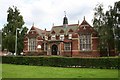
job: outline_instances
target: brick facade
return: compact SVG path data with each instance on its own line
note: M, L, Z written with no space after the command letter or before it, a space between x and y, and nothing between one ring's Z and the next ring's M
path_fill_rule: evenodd
M33 26L32 27L26 36L25 35L24 42L24 51L23 49L24 55L56 55L61 56L84 57L98 57L100 56L97 46L98 48L98 42L99 44L97 33L87 22L84 17L84 19L80 25L78 24L67 24L68 22L66 24L64 23L60 26L53 26L51 30L52 31L42 30L37 28ZM65 19L67 20L66 16Z

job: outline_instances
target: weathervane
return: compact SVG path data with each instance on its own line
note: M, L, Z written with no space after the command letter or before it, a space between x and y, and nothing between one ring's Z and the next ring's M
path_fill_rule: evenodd
M66 18L66 11L64 11L65 16Z
M33 25L34 27L34 23L33 21Z

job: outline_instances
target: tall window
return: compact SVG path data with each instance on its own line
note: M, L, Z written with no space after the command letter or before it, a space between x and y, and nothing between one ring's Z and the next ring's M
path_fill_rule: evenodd
M36 45L37 47L36 40L35 38L34 38L30 38L29 41L29 51L36 51Z
M80 50L84 51L91 50L91 35L89 34L81 34L80 37Z
M66 51L70 51L71 49L71 43L65 43L64 46L64 50Z

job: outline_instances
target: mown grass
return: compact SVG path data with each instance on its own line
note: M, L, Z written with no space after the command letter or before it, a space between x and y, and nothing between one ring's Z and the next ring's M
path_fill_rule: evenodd
M2 64L2 77L5 78L118 78L118 70L112 69L98 69L82 68L69 68L53 67L40 66L36 66L20 65L6 64Z

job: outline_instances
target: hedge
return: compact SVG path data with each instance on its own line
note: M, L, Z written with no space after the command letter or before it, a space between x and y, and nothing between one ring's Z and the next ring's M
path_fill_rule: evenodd
M2 59L2 63L15 64L24 65L28 65L43 66L47 66L62 67L78 67L93 68L99 68L114 69L119 69L119 65L120 61L119 63L120 59L118 58L78 58L62 57L39 57L35 56L37 57L33 56L3 56Z

